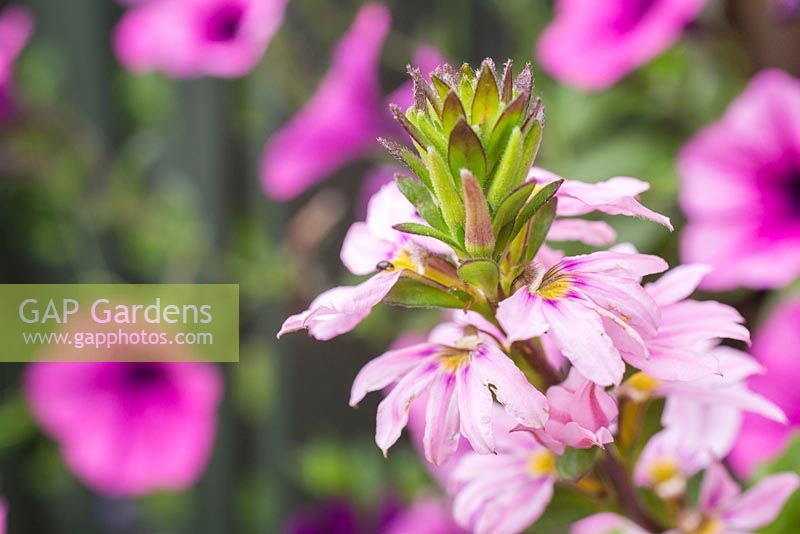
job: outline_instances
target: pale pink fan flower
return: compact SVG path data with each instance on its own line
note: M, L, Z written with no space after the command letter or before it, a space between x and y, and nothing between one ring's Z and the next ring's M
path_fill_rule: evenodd
M783 287L800 275L800 125L800 81L779 70L767 70L758 74L720 120L708 126L685 145L679 156L681 187L680 203L689 220L682 238L682 256L686 261L707 263L715 268L705 279L701 287L711 290L722 290L743 286L760 289Z
M776 457L784 450L790 438L800 424L800 390L797 386L800 373L797 362L800 355L800 299L792 297L779 304L771 313L755 336L752 353L759 363L764 366L765 374L748 378L748 384L751 389L774 402L786 412L790 425L784 425L754 414L745 414L740 436L729 458L730 463L735 472L742 476L750 476L758 464Z
M428 266L428 261L432 255L449 252L449 248L435 240L403 233L392 228L395 224L420 220L413 206L400 192L394 182L383 186L370 200L365 221L354 223L346 234L341 253L341 258L344 264L353 274L362 275L378 272L369 279L355 286L333 288L322 293L314 300L305 312L288 317L277 336L306 328L315 339L327 340L354 329L389 292L405 269L424 275L436 276Z
M459 525L477 534L515 534L524 530L540 517L551 500L556 479L555 454L537 442L532 435L526 432L510 432L515 422L503 414L498 412L495 424L498 432L497 455L483 455L470 452L460 459L449 480L449 490L454 496L452 513Z
M216 410L221 399L222 383L219 371L211 364L184 362L146 362L114 363L36 363L29 366L25 377L24 390L35 417L46 433L58 442L65 462L78 478L97 492L114 496L137 496L160 490L184 490L198 479L210 457L216 428Z
M582 376L576 369L572 368L566 379L560 384L550 387L546 393L549 409L549 416L544 428L533 431L534 436L545 446L558 454L563 454L566 447L581 448L602 447L606 444L613 442L612 432L616 429L618 410L616 399L601 387Z
M652 487L659 497L666 500L675 498L685 493L688 479L703 468L710 464L711 460L702 448L698 447L697 441L691 436L667 428L650 437L637 461L632 480L638 485Z
M788 498L800 487L800 480L795 473L780 473L763 478L756 485L742 493L739 487L731 478L723 466L715 461L706 471L700 489L697 514L694 519L688 518L685 530L690 530L693 525L697 531L716 533L738 533L753 532L772 523L780 512Z
M379 136L399 137L398 127L390 118L388 108L380 89L378 66L383 42L390 29L390 13L384 5L367 3L358 13L352 25L336 46L329 69L313 96L286 125L269 139L262 156L260 172L262 184L267 194L276 200L290 200L322 180L341 166L363 155L373 149ZM430 47L421 47L415 52L414 63L425 69L431 69L442 60L440 55ZM402 103L409 103L413 91L407 82L391 97Z
M544 395L535 389L493 338L474 327L444 324L432 331L427 342L387 352L365 365L355 379L351 390L350 405L356 406L368 392L381 390L395 384L377 410L376 442L384 453L396 442L408 422L410 405L421 395L427 394L426 420L423 440L426 459L437 465L443 464L456 452L461 434L469 441L475 451L484 454L495 452L495 438L492 426L493 394L517 424L529 428L542 428L547 418L547 403Z
M594 183L588 183L576 180L564 180L556 194L558 199L557 216L548 233L547 241L578 241L593 246L612 245L616 239L616 233L613 228L603 221L592 221L573 217L589 214L596 211L612 215L622 215L642 218L662 225L671 230L673 229L669 218L653 211L641 204L637 199L640 194L648 190L650 186L647 182L628 177L615 177L605 181ZM526 179L543 185L563 179L559 176L540 167L532 167Z
M652 534L630 520L617 514L609 512L601 512L585 518L573 524L570 530L570 534Z
M17 58L26 45L33 31L33 17L28 7L20 4L11 4L4 8L0 14L0 121L5 120L13 116L15 108L14 97L14 65Z
M226 78L240 77L252 70L262 57L273 35L281 25L287 0L154 0L133 5L123 16L114 31L113 42L117 56L126 69L136 72L161 71L174 78L189 78L207 76Z
M511 296L500 303L497 312L497 319L507 334L508 342L528 339L547 334L563 354L583 376L599 385L619 384L626 367L617 348L618 339L613 339L607 330L611 330L629 346L637 345L644 356L647 352L643 338L655 336L658 325L658 309L651 298L640 285L641 276L666 270L667 266L663 260L654 256L608 252L597 252L592 254L565 258L549 269L535 267L521 287Z
M555 18L544 31L537 45L537 54L542 68L563 83L587 91L598 91L608 88L630 72L653 59L678 41L686 25L699 15L706 0L616 0L612 2L600 0L557 0Z
M688 298L712 269L704 265L683 265L672 269L663 275L655 282L645 285L645 289L659 307L660 322L657 334L646 340L649 351L649 358L643 358L634 351L621 350L629 363L653 377L666 380L690 380L718 372L719 364L711 351L722 339L727 338L750 343L749 330L742 324L744 320L737 310L730 306L714 301L700 301Z

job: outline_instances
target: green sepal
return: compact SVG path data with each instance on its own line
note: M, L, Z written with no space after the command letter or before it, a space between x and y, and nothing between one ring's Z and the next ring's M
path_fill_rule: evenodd
M461 68L459 74L459 94L463 105L465 109L471 112L473 100L475 93L475 89L474 85L475 81L475 75L468 63L464 63ZM470 118L471 122L474 122L474 119Z
M528 234L527 243L524 249L524 254L522 260L523 263L528 263L533 259L544 242L556 215L557 203L557 198L553 197L542 206L531 220Z
M441 128L441 124L438 124L438 118L434 118L425 113L416 112L414 109L409 109L409 119L415 123L427 141L424 146L434 146L439 153L445 158L447 154L447 139L442 135Z
M466 115L460 99L454 91L450 91L445 98L442 110L441 117L444 135L449 136L460 117L466 120Z
M556 193L563 182L563 178L542 186L540 190L536 192L527 204L522 209L515 220L513 235L518 234L526 223L537 214L537 213Z
M567 447L564 453L556 458L556 471L561 479L576 481L589 472L597 459L599 448L595 447L584 449L580 449Z
M471 115L470 119L472 124L482 125L493 120L497 114L500 98L496 80L489 63L486 60L482 65L481 71L476 85L474 98L471 107Z
M438 201L443 216L452 236L456 236L455 231L458 226L463 227L464 219L463 204L459 192L456 188L453 178L448 167L445 163L442 158L433 147L428 147L427 152L426 163L430 173L434 193Z
M389 153L414 173L427 188L432 189L430 177L426 167L422 160L417 155L404 145L382 138L378 138L378 141L386 148Z
M423 106L426 99L432 106L437 115L441 115L442 107L442 101L437 91L427 83L418 67L412 67L408 64L407 71L413 81L414 92L415 96L415 104L420 111L424 111L428 108Z
M393 229L405 233L427 237L439 240L449 246L460 255L464 255L463 247L459 244L450 236L444 232L433 227L419 223L411 222L406 222L393 225Z
M447 95L452 89L450 86L443 78L436 74L432 74L430 77L435 88L441 100L444 101Z
M446 233L448 228L435 201L427 187L415 179L406 176L396 175L396 180L397 186L400 191L415 207L419 215L434 228Z
M482 144L472 128L465 120L459 118L450 134L448 149L448 157L449 167L454 177L460 177L460 169L468 169L481 185L486 182L486 157Z
M538 112L539 118L530 119L530 122L524 126L524 140L522 146L522 153L518 170L518 180L522 181L526 179L528 171L533 165L541 143L543 128L543 116Z
M488 199L492 209L496 209L507 195L517 186L518 168L521 156L521 130L516 126L512 131L501 160L495 171L489 186Z
M504 66L504 70L501 85L501 101L507 104L513 99L513 63L511 59L508 59Z
M442 285L423 277L412 271L405 271L383 300L384 304L412 308L442 308L463 309L469 302L469 297L465 298L465 293L452 291Z
M529 94L521 94L516 98L503 110L492 131L490 139L487 145L487 157L490 167L490 173L492 169L491 166L496 165L508 141L514 127L520 124L529 100Z
M482 291L487 298L496 301L500 274L498 265L494 261L487 259L470 259L462 262L458 269L459 277L466 283L476 287Z
M483 258L491 257L495 244L488 204L481 188L474 176L467 169L462 169L461 174L465 211L465 235L464 240L466 252L472 257Z
M493 229L495 234L498 235L503 227L513 222L526 202L531 196L534 190L538 185L536 182L532 181L521 185L514 190L505 197L495 212L493 222ZM513 229L513 223L510 229Z
M407 132L414 142L423 147L427 146L427 140L420 130L414 125L398 106L390 103L390 111L395 119L403 128Z

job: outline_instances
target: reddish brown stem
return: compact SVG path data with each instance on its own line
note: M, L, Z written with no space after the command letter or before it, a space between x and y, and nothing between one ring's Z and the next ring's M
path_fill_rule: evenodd
M602 465L612 484L620 504L625 511L628 517L648 531L653 532L662 532L664 528L644 507L641 502L639 495L633 485L629 474L623 465L620 464L613 451L608 449L604 455L603 463Z
M530 365L542 378L548 386L560 383L562 379L560 372L550 363L541 347L532 340L516 342L514 346Z

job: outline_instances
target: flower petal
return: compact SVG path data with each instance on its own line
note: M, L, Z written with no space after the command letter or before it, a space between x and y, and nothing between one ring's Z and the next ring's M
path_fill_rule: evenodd
M499 303L496 315L498 321L505 331L508 344L516 341L525 340L542 335L549 328L544 316L542 299L533 293L526 287L522 287L511 296Z
M363 399L368 392L380 390L399 380L413 368L419 365L423 365L426 360L434 360L440 348L437 344L423 343L411 346L389 351L370 361L359 371L352 385L349 404L354 407Z
M775 519L783 507L786 501L800 486L800 478L794 473L782 473L763 478L758 484L741 495L730 500L722 517L729 529L742 531L750 531L766 526Z
M456 393L456 377L452 373L443 372L433 382L429 391L427 402L423 440L425 455L427 460L437 466L444 464L458 450L460 435L460 428L459 405Z
M456 386L458 398L458 406L460 417L461 432L475 451L481 454L495 453L495 440L492 427L492 408L493 404L491 392L472 362L461 366L457 372L457 381Z
M609 225L602 221L592 221L577 219L556 219L552 224L546 239L549 241L576 241L593 246L606 246L614 243L617 235L615 230Z
M689 297L699 285L704 276L713 270L710 266L702 264L690 264L676 267L665 273L655 282L645 285L646 290L659 306L664 306L676 303Z

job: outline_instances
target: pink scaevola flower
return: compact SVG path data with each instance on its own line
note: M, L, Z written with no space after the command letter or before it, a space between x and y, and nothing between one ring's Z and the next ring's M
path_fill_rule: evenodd
M522 531L539 518L551 500L556 479L555 453L541 446L528 432L509 432L514 423L499 413L495 425L498 429L497 455L484 455L469 453L460 459L449 480L449 491L454 495L453 514L457 522L463 527L477 534L514 534Z
M599 2L595 0L557 0L555 19L544 31L537 45L537 53L542 68L561 82L586 91L598 91L608 88L631 71L655 58L679 39L685 26L699 14L706 0L617 0L613 2Z
M228 78L245 75L258 63L274 33L281 26L286 0L155 0L136 4L128 10L115 28L113 38L116 54L126 69L136 72L161 71L175 78L210 76Z
M210 457L216 428L216 410L222 395L222 381L219 371L211 364L180 362L148 362L114 363L36 363L29 366L25 379L24 389L35 417L46 433L58 442L66 463L79 479L98 492L115 496L137 496L160 490L183 490L198 479Z
M395 383L377 410L376 442L385 454L397 440L408 421L410 404L425 392L427 396L423 442L426 459L437 465L443 464L454 454L459 444L459 436L463 435L477 452L484 454L495 452L495 438L492 426L493 393L505 410L519 425L529 428L541 428L547 419L547 404L544 395L535 389L493 338L470 326L455 328L446 324L431 332L428 342L387 352L365 365L355 379L351 391L350 406L358 404L368 392L381 390Z
M695 521L698 531L722 534L752 532L768 525L776 518L787 500L800 486L800 480L795 473L781 473L765 477L753 487L742 493L738 485L734 482L721 464L713 463L706 471L701 485L698 506L699 515Z
M366 221L353 223L345 238L340 257L347 268L354 274L363 275L379 271L369 279L355 286L333 288L322 293L314 300L306 311L290 317L284 322L278 336L306 328L315 339L327 340L349 331L356 327L389 292L405 269L436 277L427 266L427 258L436 253L450 250L434 239L408 235L393 229L393 224L419 220L414 208L397 188L395 183L384 185L373 197L368 204Z
M27 43L33 31L33 17L28 7L20 4L11 4L4 8L0 14L0 120L5 120L14 114L13 78L14 63Z
M751 353L765 369L765 374L748 378L748 386L754 391L773 401L786 412L790 424L786 425L771 421L755 414L745 414L739 439L729 458L730 465L739 476L750 476L759 463L775 458L783 451L788 441L800 424L800 391L797 386L800 372L797 365L800 343L800 297L791 297L780 303L770 314L755 336Z
M786 417L781 409L771 401L747 388L744 380L756 374L763 373L763 367L747 354L727 346L721 346L713 349L710 354L718 361L718 373L691 380L664 380L653 377L643 372L637 373L629 378L622 387L622 391L635 399L643 399L649 396L661 396L671 399L681 399L704 405L720 404L741 411L747 411L759 414L778 422L786 422Z
M270 197L279 200L290 200L322 180L344 164L363 155L375 147L375 139L380 136L398 137L397 127L390 118L387 105L381 93L378 72L381 47L390 27L390 13L384 5L367 3L358 13L352 25L336 46L329 69L315 93L300 111L268 141L262 157L260 174L263 187ZM431 47L420 47L415 53L415 63L425 69L433 69L442 59ZM408 103L413 93L410 84L404 84L393 97Z
M658 325L658 308L640 285L641 276L666 270L667 266L663 260L654 256L608 252L597 252L592 254L565 258L546 271L537 267L525 284L510 297L500 303L497 310L497 319L506 332L508 341L523 340L547 334L563 354L583 376L599 385L617 384L621 381L625 366L610 332L647 354L642 336L653 337Z
M649 439L637 461L632 480L638 485L651 487L663 499L672 499L685 493L687 480L703 468L711 463L711 459L707 455L692 437L668 428L657 433Z
M585 518L573 524L570 530L570 534L650 534L647 530L643 529L632 521L624 517L614 513L608 512L601 512Z
M582 448L590 448L594 446L602 446L613 441L612 432L615 428L618 415L617 401L601 387L582 376L576 369L572 368L566 379L562 383L549 388L546 395L549 407L549 416L544 428L533 431L535 437L544 445L558 454L564 454L565 447Z
M749 343L750 337L742 316L733 307L714 301L699 301L688 298L711 269L703 265L683 265L675 268L664 274L655 282L645 285L645 289L659 307L661 320L657 334L646 341L650 354L649 359L642 358L634 351L625 355L628 362L653 377L666 380L690 380L718 372L718 362L710 352L724 337Z
M722 290L742 286L754 288L775 288L785 286L800 275L800 126L800 81L779 70L767 70L758 74L719 121L707 127L685 145L679 157L679 171L682 187L680 201L689 221L682 238L682 255L685 260L713 265L714 271L704 279L701 287L712 290Z
M642 218L662 225L672 230L672 226L668 217L657 213L642 205L637 199L638 195L648 190L649 184L634 178L626 177L616 177L605 181L594 183L588 183L575 180L564 180L556 195L558 199L557 218L553 223L547 237L548 241L579 241L592 246L611 245L616 239L616 233L606 222L569 218L584 215L597 211L612 215L622 215ZM540 167L533 167L528 174L528 180L544 185L562 179L557 175Z

